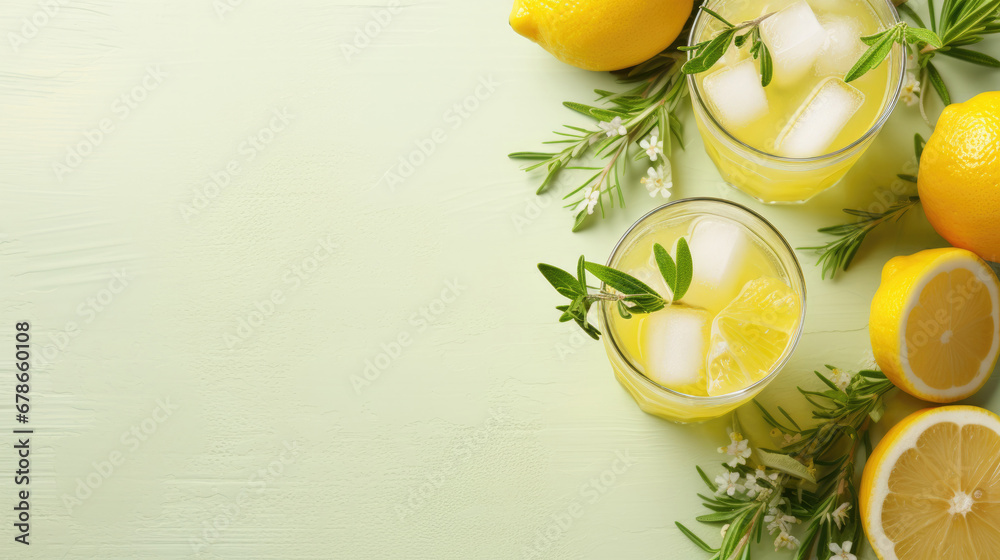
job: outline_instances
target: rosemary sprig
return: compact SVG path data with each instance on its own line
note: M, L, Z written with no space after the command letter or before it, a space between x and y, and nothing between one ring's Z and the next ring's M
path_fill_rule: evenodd
M797 549L794 558L827 560L833 555L831 544L841 547L850 542L859 546L863 540L854 478L856 453L862 444L870 454L869 425L881 417L883 396L895 387L879 371L862 371L852 376L828 365L833 379L815 372L827 389L820 391L799 390L813 406L814 426L804 429L780 406L774 414L754 401L764 421L772 427L771 436L783 439L781 450L752 447L740 432L738 418L735 414L729 445L719 449L731 457L714 481L698 466L699 475L714 495L698 495L711 512L696 518L701 523L726 524L720 546L712 547L681 523L676 523L680 531L715 560L750 560L750 543L761 541L765 525L770 535L777 533L775 548ZM806 527L801 539L794 536L794 525L804 521Z
M936 13L935 0L928 0L929 28L914 9L904 2L898 6L900 12L920 27L912 27L903 22L881 33L863 39L870 47L845 79L851 81L880 64L888 55L894 42L905 44L910 52L916 54L919 71L919 82L924 92L929 84L945 105L952 104L950 92L934 62L936 56L941 55L990 68L1000 68L1000 60L975 50L965 48L982 41L985 36L1000 32L1000 0L944 0L940 14ZM921 110L926 119L925 101L927 96L921 94Z
M821 278L833 278L839 269L846 272L869 233L882 224L891 221L897 221L909 210L919 203L919 196L908 196L900 199L880 212L843 208L844 213L859 219L855 222L819 228L817 232L837 236L832 241L820 246L798 247L798 250L819 252L817 265L822 267ZM926 141L917 133L914 137L914 148L918 166ZM905 174L897 174L898 178L916 185L917 177Z
M943 42L933 31L923 28L910 26L905 22L901 22L885 30L870 36L861 37L861 41L869 46L845 77L845 82L854 81L881 64L890 54L894 45L898 43L905 46L909 44L916 45L930 45L937 49L943 47Z
M656 147L666 159L671 154L673 140L683 149L683 125L678 116L678 110L687 95L686 82L680 68L681 56L673 46L648 61L618 73L620 84L634 84L630 89L620 92L598 89L594 91L605 106L601 107L566 101L564 106L597 121L592 129L564 124L566 130L554 132L562 138L545 143L566 145L560 152L514 152L507 156L512 159L537 161L523 169L530 171L542 168L547 171L536 193L541 194L551 187L555 178L565 170L581 170L591 172L585 180L562 198L571 200L565 206L575 210L574 231L579 231L595 207L586 203L595 195L603 217L606 203L611 207L626 205L621 181L627 172L630 152L643 141ZM605 165L589 165L591 159L606 160Z
M691 58L684 64L682 71L687 74L695 74L704 72L712 68L724 55L732 43L738 48L742 48L747 41L751 42L750 53L755 60L760 58L761 84L765 87L769 85L773 77L773 64L771 56L766 44L762 41L760 31L760 24L777 12L772 12L751 20L734 25L717 13L703 6L700 9L722 23L725 28L710 39L698 43L690 47L679 47L683 51L693 51ZM741 34L742 30L748 30Z
M586 261L584 255L578 259L576 276L562 269L543 263L537 265L539 270L557 292L570 300L569 304L556 306L561 313L559 322L575 321L588 335L597 341L602 333L588 321L587 316L591 306L598 301L616 302L618 311L623 318L628 319L634 314L644 314L658 311L669 305L678 303L688 290L693 276L693 263L689 247L685 238L681 237L677 243L676 260L658 243L654 244L654 256L660 272L671 291L672 299L666 299L654 289L631 275L597 263ZM586 271L590 273L614 291L591 292L587 282Z
M802 247L798 249L814 251L821 253L816 265L822 266L822 276L824 280L828 275L832 278L839 269L846 272L868 234L882 223L893 220L897 220L920 201L918 196L910 196L898 201L883 212L878 213L855 209L842 209L846 214L860 218L857 222L820 228L819 232L837 236L838 238L822 246Z

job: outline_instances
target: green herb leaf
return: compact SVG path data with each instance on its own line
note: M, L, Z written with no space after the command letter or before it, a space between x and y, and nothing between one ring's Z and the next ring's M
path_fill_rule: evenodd
M951 104L951 97L949 91L940 74L936 68L932 63L928 63L926 69L929 80L942 101L946 106Z
M771 82L773 78L773 62L769 50L763 42L761 42L760 57L761 82L763 87L767 87Z
M869 233L883 223L892 219L898 219L919 202L919 197L911 196L902 199L891 206L885 212L875 213L852 209L844 209L845 213L862 219L854 223L819 228L819 232L836 236L836 239L822 246L804 247L798 247L799 250L815 251L821 254L816 264L822 267L822 277L834 277L838 269L846 271Z
M850 82L856 80L869 71L880 65L890 53L894 44L900 39L901 27L906 24L901 24L874 36L863 38L861 39L871 46L860 58L844 78L844 82Z
M586 292L581 290L578 281L569 273L561 269L547 264L541 263L537 265L539 270L546 279L560 294L570 298L586 294Z
M676 293L677 275L677 267L673 259L662 245L655 243L653 247L655 260L662 276L670 289L672 294Z
M634 295L650 295L660 297L655 290L639 280L627 274L606 266L592 262L586 262L585 266L588 271L608 286L623 294Z
M905 29L905 38L907 43L924 43L929 44L937 48L942 48L944 45L942 41L935 32L928 29L907 26Z
M577 267L577 279L579 283L581 293L586 293L588 288L586 280L585 263L585 259L584 255L581 255L578 260Z
M707 44L695 57L690 59L683 65L682 70L685 74L695 74L707 71L717 63L725 53L729 46L735 34L735 29L727 29L722 31Z
M953 47L946 50L938 51L943 55L986 67L1000 68L1000 60L986 54L966 49Z
M677 301L683 298L690 286L693 276L693 264L692 257L686 238L680 237L677 243L677 275L676 288L674 292L673 300Z
M711 547L687 528L679 522L675 522L675 524L682 533L697 546L706 552L712 554L718 552L718 550Z
M731 28L735 26L716 12L702 5L701 10L707 13L724 24Z

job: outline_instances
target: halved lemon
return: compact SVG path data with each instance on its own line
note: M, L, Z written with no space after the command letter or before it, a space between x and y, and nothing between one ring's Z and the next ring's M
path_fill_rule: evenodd
M913 255L893 258L883 268L881 284L872 301L869 330L875 359L881 369L894 384L911 395L927 401L945 403L963 399L975 393L987 380L996 364L1000 345L1000 282L985 261L965 249L946 248L921 251Z
M719 313L713 321L709 351L706 361L709 395L722 395L740 390L765 377L784 354L799 327L802 303L798 295L782 280L772 277L761 277L746 283L736 298Z
M971 406L946 406L916 412L892 428L875 449L865 467L859 494L860 513L865 532L881 560L994 560L1000 558L1000 417L984 409Z

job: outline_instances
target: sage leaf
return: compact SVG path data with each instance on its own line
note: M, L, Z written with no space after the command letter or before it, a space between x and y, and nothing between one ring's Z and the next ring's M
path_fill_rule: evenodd
M676 287L673 297L673 301L678 301L685 295L689 288L693 277L693 264L692 257L686 238L680 237L677 243L677 274Z
M586 295L585 291L581 290L578 281L569 273L557 267L539 262L537 266L539 270L549 283L562 295L569 298L574 298L580 295Z
M660 272L664 279L672 294L676 294L677 278L677 267L673 259L662 245L655 243L653 248L654 250L654 257ZM673 299L677 299L675 295Z

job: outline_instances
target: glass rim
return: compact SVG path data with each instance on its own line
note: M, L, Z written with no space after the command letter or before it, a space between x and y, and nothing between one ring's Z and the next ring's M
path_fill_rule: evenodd
M798 280L801 290L801 304L798 324L792 340L786 347L780 359L775 362L765 376L744 388L734 392L713 396L691 395L664 386L654 381L638 370L621 348L612 330L607 316L610 305L600 304L599 322L609 343L622 363L628 367L629 373L653 389L666 392L674 396L704 402L730 401L753 392L773 379L786 365L803 334L806 315L806 282L797 256L785 237L764 217L747 207L732 201L710 197L691 197L668 202L651 210L635 221L621 237L613 249L605 266L612 267L615 258L628 236L645 221L658 213L676 205L698 202L718 203L748 214L750 218L758 220L766 229L771 231L791 258L795 271L788 271L790 278ZM605 290L606 286L602 281L601 290Z
M691 93L693 101L699 105L714 127L721 131L729 141L733 142L739 147L750 151L756 154L779 162L802 163L812 163L837 158L845 155L874 136L885 124L900 99L906 71L905 56L897 56L901 49L900 45L894 45L890 62L896 58L900 59L897 85L894 93L886 103L879 117L867 131L855 141L840 149L826 154L804 158L795 158L773 154L749 145L737 138L725 127L719 122L704 100L695 78L696 74L687 74L688 88ZM688 38L688 47L696 43L695 34L704 14L703 10L699 9L692 23ZM899 24L901 20L895 4L890 0L884 0L890 11L894 24ZM689 61L694 55L693 51L688 51L687 57Z

